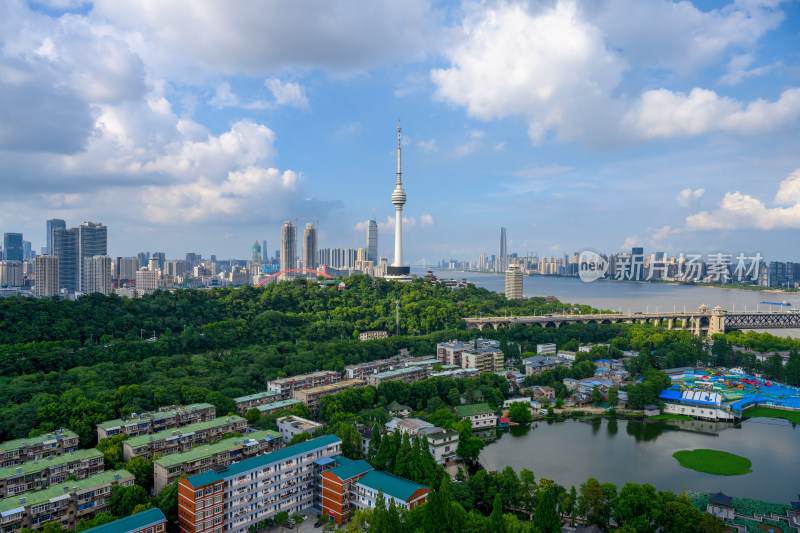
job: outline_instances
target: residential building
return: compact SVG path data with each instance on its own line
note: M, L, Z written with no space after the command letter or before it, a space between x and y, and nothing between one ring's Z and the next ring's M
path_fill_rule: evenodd
M241 437L231 437L216 443L195 447L185 452L163 456L154 461L154 492L157 494L180 477L196 475L221 466L225 466L279 449L284 446L280 433L270 430L264 430L251 433Z
M312 222L306 224L303 237L303 251L302 260L303 268L311 270L316 270L317 264L317 230Z
M78 449L79 439L77 434L67 429L61 429L53 432L44 434L37 437L18 439L0 443L0 467L10 467L30 461L45 459L48 457L62 455Z
M291 398L294 390L301 389L306 389L323 385L335 383L341 381L341 374L333 371L319 371L300 375L291 376L274 380L268 382L268 391L280 393L281 398L276 398L272 401Z
M427 438L430 451L437 463L442 464L456 459L456 452L459 441L459 435L457 431L437 427L429 428L427 427L419 429L418 436Z
M507 300L516 299L523 299L523 274L517 265L509 265L508 269L505 273L505 296Z
M296 416L292 415L282 418L277 421L278 430L283 440L283 442L288 444L294 436L305 432L311 435L317 428L322 427L322 424Z
M386 381L401 381L406 383L410 383L427 378L427 369L421 365L390 370L369 375L367 379L368 384L372 386L377 387L382 383Z
M137 257L118 257L116 260L116 264L115 277L118 282L129 281L136 281L136 273L139 269L139 261Z
M412 437L416 435L422 428L431 428L436 427L431 423L418 418L394 418L385 424L386 431L393 433L399 431L403 434L407 434Z
M479 338L465 343L457 340L453 340L437 344L437 359L443 364L451 364L462 368L461 359L461 355L463 351L467 351L481 349L492 349L499 350L500 342L495 340Z
M535 386L530 389L533 397L539 400L551 400L556 398L556 392L554 388L550 386Z
M393 500L398 509L411 510L425 503L430 489L423 485L418 484L404 478L380 471L372 470L355 482L355 490L351 490L352 494L351 502L354 507L362 509L374 508L378 493L382 491L387 509Z
M311 411L314 416L317 416L320 399L329 394L333 394L349 388L353 388L365 386L366 382L362 380L345 380L338 382L306 389L294 390L293 395L294 399L298 400L305 404Z
M89 222L84 222L78 229L78 252L76 261L79 272L77 277L79 285L78 290L85 293L91 292L89 289L89 277L85 272L87 265L84 259L96 256L107 256L107 227L101 223ZM110 278L110 257L107 264L108 275Z
M479 348L462 351L461 356L461 367L465 369L468 368L475 368L483 372L495 372L504 369L504 353L498 349Z
M64 482L39 491L18 494L0 501L0 532L4 533L17 531L23 528L39 529L48 523L54 522L73 531L81 518L90 519L98 513L105 511L111 498L112 488L117 485L130 486L134 484L134 476L125 470L117 470L99 473L81 480Z
M325 464L332 463L331 458L341 453L341 441L335 435L328 435L243 461L231 465L179 480L178 511L179 529L180 533L246 533L249 527L285 511L290 515L321 504L319 477Z
M173 406L161 409L155 412L133 413L128 417L107 421L97 425L98 441L119 434L125 434L133 436L156 433L165 429L179 427L199 422L210 421L216 419L216 408L210 403L199 403L185 406Z
M19 287L23 286L23 265L22 261L10 260L0 261L0 287Z
M331 519L339 526L346 524L352 516L352 508L351 501L354 495L355 484L368 473L374 469L370 464L362 460L354 461L338 455L335 459L335 467L321 473L321 481L322 515Z
M537 344L537 355L544 355L555 354L557 350L556 344L550 343L545 344Z
M532 357L526 358L522 360L526 368L526 376L536 375L540 375L547 370L552 370L559 366L568 366L570 361L559 357L555 357L538 355Z
M58 257L59 288L64 289L69 293L76 293L79 289L80 266L79 261L79 232L78 228L69 228L53 227L52 231L53 245L52 255Z
M269 414L273 414L285 410L293 410L295 406L302 403L298 400L292 399L288 399L257 406L257 408L262 415Z
M59 261L58 257L51 255L37 255L34 261L35 293L35 297L50 297L58 294L60 285L59 272Z
M111 293L111 258L106 255L97 255L89 257L84 257L82 273L83 278L82 283L83 292L88 293L100 293L107 295Z
M279 278L282 281L287 280L291 280L295 278L295 272L287 272L296 268L296 259L297 255L296 248L296 230L290 221L286 221L282 227L281 236L280 261L280 270L285 273L281 274Z
M166 531L166 519L162 511L157 508L152 508L106 524L85 530L83 533L161 533Z
M247 419L233 415L228 417L220 417L207 422L201 422L174 429L169 429L153 434L145 434L130 438L123 442L123 457L126 462L135 457L142 457L149 459L158 453L165 455L187 451L197 445L220 439L224 435L228 433L240 433L248 427Z
M488 404L484 403L478 403L480 404L463 405L455 407L456 415L461 419L469 419L473 430L483 429L496 426L497 420L497 416Z
M63 455L50 456L45 459L28 461L19 465L0 468L0 498L5 498L20 493L41 490L64 481L72 474L81 480L104 470L104 454L96 449L73 450Z
M369 331L359 332L359 340L364 341L380 339L387 338L389 337L389 333L384 330L373 330Z
M376 373L383 372L406 366L406 362L395 358L367 362L345 366L345 374L348 379L365 379L370 375Z
M277 400L281 399L282 395L280 392L272 391L266 391L235 398L233 399L236 404L237 410L244 416L248 410L258 406L274 402Z
M159 281L161 277L161 272L158 270L147 270L141 269L136 271L135 277L137 293L140 295L150 294L159 289Z
M184 277L187 271L186 266L185 260L172 260L170 261L166 261L164 265L164 276L173 280Z
M53 255L53 228L59 228L66 229L66 224L64 220L58 219L51 219L46 221L46 246L45 255Z

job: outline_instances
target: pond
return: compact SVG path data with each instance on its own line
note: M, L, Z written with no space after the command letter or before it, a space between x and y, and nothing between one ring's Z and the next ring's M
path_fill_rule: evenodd
M602 482L612 482L620 489L626 482L649 483L661 490L671 490L676 493L683 490L720 491L735 497L746 497L785 503L797 500L800 489L800 477L797 473L800 462L800 427L784 420L762 418L750 419L736 425L701 421L643 420L596 418L535 422L529 427L517 426L501 432L498 439L483 450L480 457L481 462L488 470L500 470L509 465L518 472L525 467L533 471L537 478L548 478L567 488L580 485L592 476ZM752 461L752 473L736 476L716 476L684 468L671 456L675 451L701 448L721 450L746 457Z

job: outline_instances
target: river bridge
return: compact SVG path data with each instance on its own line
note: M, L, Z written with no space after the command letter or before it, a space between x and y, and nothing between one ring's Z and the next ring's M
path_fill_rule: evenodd
M564 324L583 323L581 324L648 323L671 329L688 330L699 336L707 336L736 329L800 328L800 311L774 312L730 312L718 306L710 310L707 305L701 305L697 310L678 312L614 313L575 315L563 315L488 317L465 318L467 329L483 330L488 325L496 330L502 327L509 328L517 324L536 325L543 327L559 327Z

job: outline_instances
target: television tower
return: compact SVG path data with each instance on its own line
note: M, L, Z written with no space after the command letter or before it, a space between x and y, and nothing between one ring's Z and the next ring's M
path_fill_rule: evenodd
M395 255L392 267L403 267L402 248L402 213L403 207L406 201L406 195L402 187L401 176L401 127L398 121L398 136L397 159L397 177L396 186L391 196L392 202L395 207L396 216L395 225Z

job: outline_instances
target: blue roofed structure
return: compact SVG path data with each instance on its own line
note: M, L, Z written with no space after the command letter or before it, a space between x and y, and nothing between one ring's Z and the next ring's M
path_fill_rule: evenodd
M162 511L157 508L152 508L106 524L85 530L84 533L136 533L151 527L153 532L161 532L165 531L166 525L165 526L166 519ZM162 524L161 530L156 526Z

